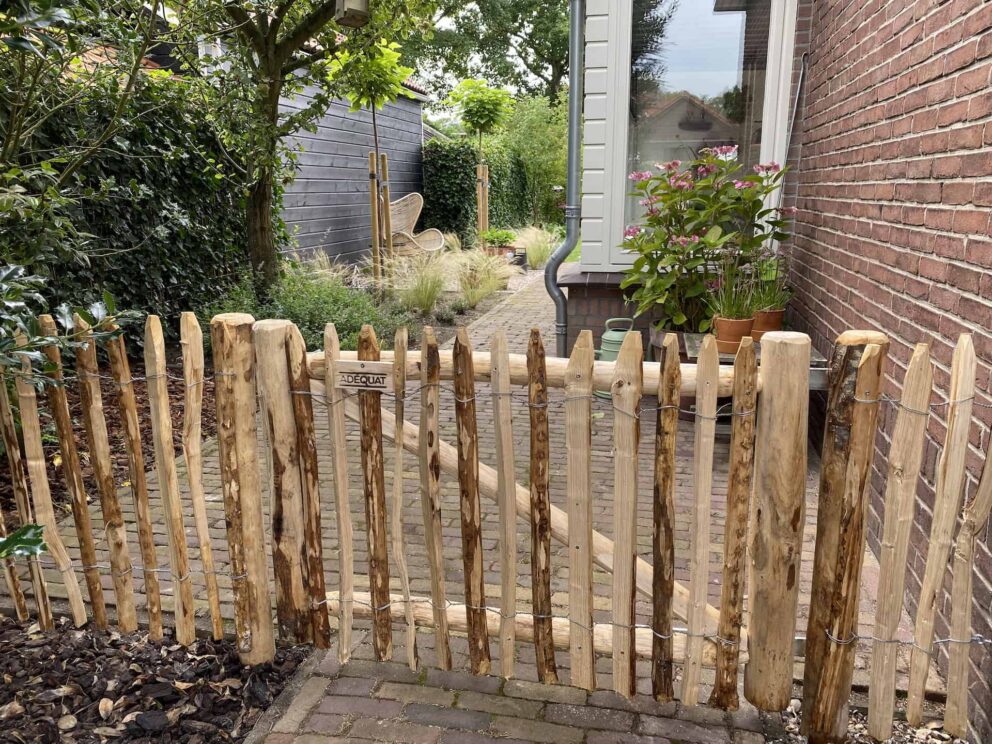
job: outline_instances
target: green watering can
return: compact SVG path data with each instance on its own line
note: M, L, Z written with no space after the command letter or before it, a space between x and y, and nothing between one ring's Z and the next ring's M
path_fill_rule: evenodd
M609 318L605 324L605 330L601 338L601 346L596 352L596 359L602 361L616 361L624 339L628 332L633 331L634 320L630 318ZM611 393L604 391L596 391L595 396L604 399L611 399Z

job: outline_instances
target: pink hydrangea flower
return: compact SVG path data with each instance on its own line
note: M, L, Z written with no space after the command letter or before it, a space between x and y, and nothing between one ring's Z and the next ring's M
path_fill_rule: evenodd
M753 186L753 184L745 181L739 180L735 180L733 185L737 189L744 189L749 188Z
M624 234L624 239L630 239L638 236L643 232L643 228L636 226L630 226L625 229Z
M630 173L628 177L629 180L635 182L641 182L645 181L650 180L653 175L650 171L635 171Z
M663 163L656 163L655 168L661 171L672 172L677 171L681 165L681 160L673 160Z
M761 175L777 173L781 170L781 166L774 161L767 164L758 164L754 166L754 170L756 173Z
M737 145L725 145L723 146L719 146L711 149L711 152L718 157L730 159L736 158L738 150Z

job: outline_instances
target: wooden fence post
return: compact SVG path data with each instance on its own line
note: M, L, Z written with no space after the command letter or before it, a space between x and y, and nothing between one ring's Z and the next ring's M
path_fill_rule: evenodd
M674 698L673 609L675 548L674 543L674 500L676 480L676 454L681 382L678 336L670 332L665 337L662 347L661 370L657 391L657 398L653 511L652 642L652 693L658 702L668 702Z
M883 368L888 348L888 337L876 332L851 331L841 334L835 345L828 373L828 395L817 518L817 530L809 620L807 629L802 727L812 742L845 741L848 727L848 701L853 674L855 643L850 640L857 636L861 571L866 543L867 494L865 488L872 463Z
M218 314L211 322L218 438L235 610L235 625L239 655L242 663L252 665L270 662L274 657L274 642L265 550L261 491L258 464L255 376L251 331L255 320L250 314Z
M479 494L478 438L475 399L474 368L470 341L465 327L460 327L457 332L453 350L455 401L457 431L462 548L465 592L469 626L468 641L472 672L476 674L488 674L491 666L486 620L486 605L481 533L481 508Z
M593 649L593 637L592 506L592 377L595 354L591 330L582 330L572 351L566 375L565 395L566 435L567 508L569 524L569 600L571 685L589 690L595 690L595 657Z
M181 344L183 353L184 401L184 419L182 441L193 513L211 616L213 639L222 641L224 632L216 570L213 555L202 478L202 406L204 379L204 355L202 331L195 314L191 312L183 312L180 317Z
M419 445L418 450L421 480L421 497L426 547L431 579L431 595L435 628L435 648L439 669L451 670L452 661L449 640L442 537L441 502L439 483L441 469L439 450L439 387L440 365L438 347L432 328L426 326L423 331L423 345L421 371L421 415L419 425ZM402 422L397 422L395 437L400 438Z
M59 384L47 386L47 397L56 427L62 459L62 468L71 498L73 516L78 538L83 569L90 598L94 625L101 630L107 628L107 616L100 576L96 558L95 546L85 487L82 479L79 458L75 443L73 428L63 381L61 355L57 345L45 346L44 353L54 368L53 377ZM55 323L50 315L43 315L38 318L42 334L53 337L57 335Z
M302 487L303 537L306 581L309 603L308 611L311 628L309 635L317 648L328 648L330 644L330 628L323 558L322 529L318 464L311 384L306 358L306 344L298 328L293 324L287 329L286 354L299 457L298 465Z
M111 463L109 439L104 412L96 347L88 325L80 316L74 315L74 322L85 345L76 350L76 364L84 426L103 517L116 602L118 624L124 633L134 632L138 627L132 583L132 567L121 508L114 481Z
M937 598L947 569L955 525L960 511L964 490L966 461L976 382L976 358L971 334L961 334L953 355L950 385L948 393L949 404L945 440L938 466L933 514L926 566L918 605L911 662L906 715L910 724L918 727L921 723L926 681L931 661Z
M404 451L401 437L394 442L394 461L391 528L394 559L399 575L405 603L407 662L411 670L416 670L418 665L418 654L413 606L410 601L410 583L404 536ZM393 383L397 426L402 426L405 420L406 376L406 359L408 347L408 331L406 327L400 327L394 335ZM382 155L384 167L386 156Z
M361 447L367 527L369 559L369 579L373 603L373 645L376 661L390 660L392 656L392 640L391 617L388 607L390 600L385 495L384 465L382 444L381 393L363 389L358 395L361 417ZM369 325L363 325L359 336L358 357L361 361L380 361L380 352L374 329Z
M692 549L690 561L690 600L688 608L686 653L681 698L684 705L693 706L698 702L699 684L706 627L705 609L707 605L710 568L709 560L710 542L710 514L712 502L712 480L717 404L717 393L719 370L719 357L714 336L709 334L704 337L697 362L697 387L695 409L693 478L694 508L690 530Z
M750 616L748 654L744 678L744 697L761 710L783 711L791 700L794 657L794 644L805 514L805 491L807 467L807 434L809 387L810 338L802 333L772 332L762 336L760 369L763 379L776 381L764 388L759 397L756 438L754 488L750 513L749 588L749 608L762 608Z
M79 584L69 554L59 533L54 511L47 474L47 466L43 446L36 390L27 379L33 374L30 360L23 358L21 375L15 376L15 387L17 391L26 464L36 520L42 526L45 541L62 578L74 624L79 628L87 623L87 615ZM28 341L19 332L16 337L18 346L22 346Z
M511 386L506 332L499 330L494 334L491 344L491 388L493 399L493 416L495 428L497 471L497 503L499 512L500 530L501 615L499 632L500 644L501 675L505 678L513 677L516 633L517 549L516 508L514 503L516 482L513 433L512 427Z
M268 435L271 480L270 485L272 559L275 579L277 623L280 637L304 643L311 639L311 624L308 597L305 588L305 563L303 487L299 465L300 460L287 357L287 336L292 325L289 320L259 320L252 327L258 394Z
M354 584L353 527L350 508L350 493L344 405L344 397L341 390L336 387L336 367L340 354L340 344L334 323L325 325L324 336L325 366L325 395L327 403L328 425L333 467L337 532L338 536L340 610L339 621L338 660L343 664L350 660L354 605L353 598Z
M391 197L389 180L388 157L386 153L382 153L380 157L380 175L382 186L382 204L383 242L385 249L386 264L390 278L392 274L394 254L391 213Z
M539 328L531 330L527 356L530 381L528 387L530 430L530 504L532 595L535 629L535 648L537 675L540 681L549 684L558 684L558 679L552 633L552 612L550 578L550 550L551 532L549 480L550 456L545 352Z
M757 398L757 371L754 345L750 338L744 337L735 360L729 473L728 480L726 526L724 536L724 556L718 636L725 641L716 644L717 666L715 682L709 702L713 706L733 711L739 707L738 678L741 627L743 622L744 574L750 500L753 476L755 427Z
M158 316L148 315L145 326L145 361L148 395L155 453L155 460L170 552L170 562L172 571L176 638L179 643L187 646L195 642L195 626L192 587L184 522L176 468L167 377L164 339Z
M13 412L10 402L7 385L6 370L0 366L0 428L8 462L18 515L22 525L34 522L25 468L20 449ZM54 627L50 601L44 576L37 556L29 556L28 562L35 600L37 604L39 627L46 632Z
M929 414L929 406L932 389L932 368L927 344L917 344L907 369L888 456L888 473L884 503L884 523L880 553L879 592L874 630L876 640L872 647L868 731L875 740L883 741L891 737L895 703L897 646L893 644L902 612L909 541L914 518L917 485L922 461L924 440Z
M976 538L988 522L992 513L992 466L987 459L979 486L973 500L966 506L955 546L952 583L950 636L953 640L948 647L949 663L947 682L947 703L945 711L944 726L946 732L960 739L967 739L969 726L969 685L972 631L973 584Z
M626 697L632 697L635 691L635 664L634 641L635 603L634 576L637 557L637 518L638 454L640 438L640 406L642 391L643 346L640 332L633 331L626 334L619 353L614 379L611 387L614 412L614 529L615 551L613 563L613 675L614 691Z
M160 586L157 571L158 567L154 537L151 523L150 506L136 398L123 335L119 335L106 341L106 348L110 361L111 373L118 388L118 404L123 424L131 487L138 532L138 539L142 560L143 580L149 626L149 639L155 641L163 639Z

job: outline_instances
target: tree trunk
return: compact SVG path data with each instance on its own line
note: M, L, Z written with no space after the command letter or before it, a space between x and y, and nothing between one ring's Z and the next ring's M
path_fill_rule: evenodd
M256 285L264 291L271 287L278 275L278 256L275 243L273 220L274 201L273 196L273 176L271 170L266 167L259 173L259 177L252 186L248 196L247 207L248 247L250 260L256 279Z

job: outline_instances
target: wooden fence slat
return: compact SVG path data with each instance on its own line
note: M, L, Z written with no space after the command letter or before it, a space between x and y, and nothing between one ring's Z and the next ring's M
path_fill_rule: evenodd
M744 678L745 698L763 711L782 711L792 698L794 647L805 512L805 489L807 469L807 434L809 391L810 338L802 333L772 332L761 337L760 375L776 383L764 389L759 398L756 437L754 484L749 520L749 610L761 609L750 613L748 655Z
M717 643L717 672L709 704L727 710L735 710L739 707L738 678L740 647L740 633L743 621L743 601L745 589L745 559L754 458L754 442L757 396L757 371L754 345L750 338L744 337L735 360L735 385L732 409L732 426L727 496L726 528L724 534L724 558L721 588L721 615L717 636L733 643Z
M306 344L298 328L290 325L286 341L286 354L299 457L299 469L302 488L303 524L303 538L308 599L308 611L311 628L309 635L317 648L330 648L330 630L329 615L326 603L326 587L324 571L318 461L311 385L306 360Z
M490 370L496 445L497 501L500 526L501 618L499 629L501 674L505 679L513 676L515 651L516 629L515 617L517 609L517 515L514 500L516 483L510 382L507 339L504 331L498 330L491 340L491 366ZM396 437L397 442L402 442L402 437Z
M880 553L879 592L874 629L875 640L872 650L869 695L868 732L875 740L884 741L892 736L895 701L897 646L889 642L895 639L902 611L909 542L915 511L916 491L922 460L932 386L932 366L930 362L929 347L925 344L918 344L909 363L904 381L888 457L888 473L884 502L884 522Z
M817 517L817 530L809 619L807 627L802 728L812 742L845 741L849 722L848 705L854 668L855 644L847 641L857 635L861 571L866 545L867 494L865 489L873 457L882 373L888 349L888 338L879 332L848 332L837 338L828 373L828 396Z
M652 693L659 702L670 702L674 696L674 667L673 610L675 549L674 544L676 465L677 434L681 391L681 374L678 337L673 332L665 335L662 347L660 364L662 372L657 386L657 398L653 511L652 652Z
M80 316L76 315L74 321L79 333L79 339L86 344L76 350L76 364L84 426L103 517L116 602L118 624L124 633L134 632L138 627L132 581L132 567L122 513L112 472L109 438L104 411L96 346L88 325Z
M204 354L202 330L195 314L191 312L183 312L180 317L180 324L184 385L184 416L182 443L193 513L211 618L212 635L215 640L223 640L224 632L216 570L213 556L202 476L202 406L204 379Z
M628 698L633 696L636 682L634 644L635 603L634 578L637 555L637 520L638 454L640 438L640 403L642 395L642 374L643 350L641 334L635 331L626 334L617 359L616 372L611 388L614 411L614 528L615 554L613 564L613 682L615 691Z
M287 320L259 320L252 327L258 394L267 432L269 454L271 531L272 558L275 583L277 624L280 638L305 643L311 639L311 622L308 596L305 587L306 568L305 561L303 488L297 434L297 423L294 414L286 346L291 323Z
M71 498L72 511L78 539L84 575L90 598L94 625L101 630L107 628L107 616L99 571L96 558L95 545L85 489L81 474L80 463L75 443L72 421L63 382L61 355L57 346L51 345L44 348L45 355L54 368L52 375L59 384L46 386L47 398L55 422L62 460L62 469ZM40 330L45 336L57 336L56 324L50 315L43 315L39 317Z
M219 453L233 589L235 630L239 656L243 664L254 665L272 661L275 652L264 538L261 489L258 462L255 377L252 332L254 319L250 314L218 314L211 322Z
M478 481L479 475L478 440L472 348L466 329L460 326L455 339L453 356L455 367L455 406L457 431L462 548L465 594L469 622L468 641L471 669L474 674L489 674L491 663L484 608L486 604L481 532L481 510Z
M389 568L388 559L381 405L381 392L363 390L357 394L361 413L361 449L367 529L369 560L369 579L374 606L373 635L373 645L376 661L390 660L392 656L391 616L386 606L389 602ZM380 353L374 329L368 325L364 325L361 330L358 343L359 361L379 361Z
M592 373L595 355L592 332L584 329L580 334L570 356L565 391L566 435L566 460L569 531L569 596L571 685L589 690L595 690L595 659L593 651L592 538Z
M552 613L550 575L550 549L551 533L549 480L550 474L550 461L548 407L544 346L539 329L531 329L527 355L530 377L528 389L530 431L530 516L531 538L532 601L535 618L535 636L534 640L538 680L547 684L558 684L558 679L552 634Z
M693 707L698 701L704 637L706 631L705 610L709 585L710 515L712 500L712 480L717 402L717 384L719 372L719 356L714 335L706 335L699 351L694 433L693 493L694 503L690 530L692 550L690 558L690 601L688 609L686 654L681 695L682 703Z
M110 362L111 372L118 390L118 404L125 437L125 448L128 460L130 485L138 531L138 541L142 559L143 581L149 627L149 639L155 641L161 640L163 636L160 585L157 573L158 565L150 514L150 506L136 398L123 334L106 341L106 348Z
M0 430L3 438L19 519L22 525L35 523L28 488L28 481L18 439L14 415L11 406L7 385L6 370L0 366ZM27 559L35 599L38 609L39 626L43 631L51 630L54 626L50 600L43 572L36 555Z
M439 378L440 368L438 347L432 328L426 326L423 330L423 347L422 354L424 361L421 371L421 413L419 425L419 444L413 451L419 455L421 482L421 497L427 554L431 580L431 596L435 626L435 650L439 668L443 670L450 670L452 665L446 609L447 604L443 555L441 501L439 482L441 469L439 449ZM403 428L404 422L394 422L394 430L398 423Z
M389 180L388 157L386 153L380 153L380 177L382 185L381 191L382 195L382 204L383 242L385 250L385 255L390 273L393 269L392 260L394 256L393 238L391 214L391 193Z
M336 362L340 355L340 343L334 324L326 324L324 334L324 347L327 364L325 368L325 396L327 403L329 437L333 469L339 565L339 588L342 610L339 616L339 627L338 658L340 663L346 663L350 659L354 605L353 601L354 583L353 527L350 506L349 468L348 463L343 393L335 386Z
M927 559L917 612L912 650L906 714L908 722L915 726L921 725L926 681L930 668L937 597L947 570L955 525L960 511L964 490L966 461L976 382L976 358L971 334L962 334L953 354L945 441L938 465L933 513Z
M176 467L167 375L164 338L158 316L148 315L145 326L145 363L150 414L160 495L162 499L165 525L170 549L170 563L173 576L173 590L176 640L187 647L195 641L195 626L192 587L184 522Z
M401 442L394 444L394 463L391 525L393 554L400 580L406 608L406 638L407 662L411 670L416 670L418 665L418 651L416 641L416 628L413 615L413 605L409 602L410 592L410 583L404 535L404 450ZM408 347L408 331L406 327L401 327L394 333L394 350L393 379L396 417L399 422L405 421L406 377L406 354ZM384 172L386 167L386 155L382 154L382 159ZM391 238L389 242L391 256ZM386 201L388 214L388 197Z
M956 640L966 641L972 638L973 582L976 538L988 522L992 513L992 466L987 459L979 486L974 498L965 508L955 547L951 599L950 637ZM969 681L972 644L964 642L948 644L949 662L947 680L947 700L944 719L944 728L946 732L961 739L966 739L969 732Z

